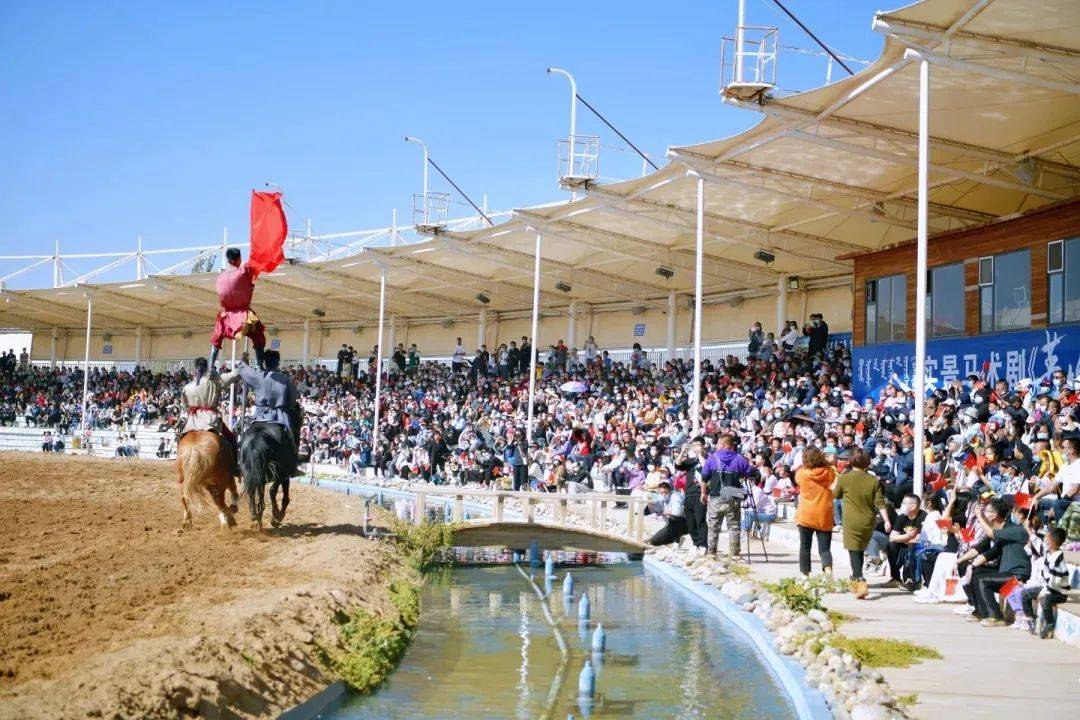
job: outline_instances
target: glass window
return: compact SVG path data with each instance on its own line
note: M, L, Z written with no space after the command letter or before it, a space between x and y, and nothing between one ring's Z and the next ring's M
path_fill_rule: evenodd
M932 337L940 337L964 334L965 328L965 299L964 286L965 274L963 262L931 268L928 287L930 292L928 317L930 324L929 330Z
M1031 323L1030 273L1030 251L1026 249L980 259L980 306L981 332L989 332L1025 328L1029 328Z
M868 281L866 291L866 343L870 344L902 340L906 338L906 275L895 275Z
M1048 318L1050 324L1073 322L1080 322L1080 237L1061 241L1056 241L1049 244L1048 249Z

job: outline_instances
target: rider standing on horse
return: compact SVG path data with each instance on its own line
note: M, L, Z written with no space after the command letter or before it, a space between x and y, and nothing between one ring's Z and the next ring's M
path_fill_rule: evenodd
M254 392L254 404L251 422L273 424L281 427L283 432L282 445L291 448L294 472L298 461L297 456L299 445L299 431L301 419L297 388L287 374L279 370L280 355L276 350L265 351L263 358L263 369L253 368L242 362L237 365L237 371L244 381Z
M250 307L254 289L254 274L247 264L241 262L241 251L236 248L229 248L226 252L226 259L230 267L219 274L216 284L221 310L217 315L211 339L211 347L210 365L214 367L224 338L234 339L239 335L248 337L254 347L258 366L263 367L264 350L266 342L264 325Z
M234 463L238 455L236 436L222 419L219 410L224 388L238 382L241 378L240 374L234 371L220 374L210 366L205 358L200 357L194 361L195 373L193 379L185 385L181 392L180 399L180 406L187 409L187 418L180 436L191 431L209 431L219 434L228 441L233 451Z

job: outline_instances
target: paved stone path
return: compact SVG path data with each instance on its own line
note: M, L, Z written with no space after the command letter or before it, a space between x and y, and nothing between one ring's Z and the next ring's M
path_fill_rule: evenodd
M849 594L829 594L824 601L827 608L859 617L859 621L842 624L841 632L852 637L878 636L905 640L936 649L944 659L923 661L908 668L881 668L895 694L918 693L918 702L911 709L912 716L926 720L942 720L1080 718L1080 649L1056 640L1040 640L1025 632L1007 628L984 628L953 613L955 604L922 605L913 602L911 594L901 589L872 588L871 600L859 601ZM755 540L751 548L752 568L757 579L769 580L798 576L797 546L783 541L794 539L787 528L776 526L768 546L769 562L765 564L760 543ZM837 533L832 544L836 577L850 577L848 558ZM812 555L814 573L820 570L815 548Z

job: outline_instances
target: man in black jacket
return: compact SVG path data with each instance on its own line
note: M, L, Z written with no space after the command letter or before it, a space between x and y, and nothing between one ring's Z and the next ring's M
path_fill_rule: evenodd
M826 348L829 329L821 314L811 314L811 325L805 332L809 337L809 353L812 357L819 355L823 356Z
M701 487L701 469L705 456L703 438L699 436L694 438L677 453L675 460L675 469L686 473L684 515L688 533L694 545L703 548L707 547L708 531L706 516L707 506L700 501Z

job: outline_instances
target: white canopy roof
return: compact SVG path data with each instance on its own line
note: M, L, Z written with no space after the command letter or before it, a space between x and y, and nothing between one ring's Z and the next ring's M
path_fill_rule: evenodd
M320 309L322 323L356 323L377 317L380 272L385 268L388 312L405 319L426 320L473 315L484 307L501 312L523 312L532 307L533 252L538 231L542 237L541 308L563 311L571 300L592 305L664 305L669 292L693 293L697 176L705 178L704 296L719 299L775 293L779 277L797 274L806 288L851 283L851 255L913 240L916 229L916 145L919 60L931 61L931 233L937 233L994 221L1050 203L1075 198L1080 188L1080 4L1074 0L928 0L875 18L875 29L887 35L882 57L857 75L809 92L759 102L727 98L725 102L766 116L755 128L725 140L670 149L670 164L649 176L613 184L584 183L584 199L516 210L511 221L475 231L436 230L422 243L364 250L350 257L284 266L259 280L255 303L266 322L282 325L297 324ZM4 292L0 324L36 329L83 327L86 289L95 292L95 328L206 329L217 308L213 274L152 276L143 282ZM761 249L776 257L768 264L753 257ZM672 271L670 279L656 272L662 267Z

